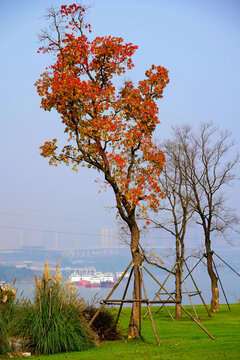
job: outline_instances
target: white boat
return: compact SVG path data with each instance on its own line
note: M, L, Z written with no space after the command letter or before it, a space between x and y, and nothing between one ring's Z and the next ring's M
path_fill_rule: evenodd
M90 279L93 275L89 274L85 274L81 276L81 280L84 281L89 281Z
M112 287L116 282L114 273L110 273L94 272L94 274L84 274L80 275L75 271L69 276L71 283L77 284L78 286L93 287L100 287L98 286L105 287ZM118 273L117 279L118 278L124 273Z
M86 287L99 287L101 282L101 280L99 276L93 275L95 276L93 276L89 279L89 283L84 286Z
M72 284L73 283L78 283L81 279L80 275L76 272L73 272L69 277L69 278Z
M115 276L118 280L123 274L123 272L116 272ZM129 277L129 273L126 273L124 276L124 278L128 278Z
M101 272L95 272L94 275L95 276L99 278L101 282L104 278L105 274Z
M102 280L103 281L108 282L106 281L110 282L114 282L114 274L112 273L107 273L105 274L104 275L104 276Z

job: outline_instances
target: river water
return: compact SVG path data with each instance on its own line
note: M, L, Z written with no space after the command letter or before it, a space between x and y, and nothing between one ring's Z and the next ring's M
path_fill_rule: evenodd
M230 270L223 269L225 270L219 273L220 279L227 298L224 295L220 284L219 282L220 299L220 303L224 304L227 300L230 303L235 303L239 301L240 297L240 277ZM196 283L203 296L205 303L210 304L211 295L210 280L208 274L198 269L193 271L193 276ZM107 288L89 288L76 286L76 292L90 304L92 298L94 297L105 299L112 289ZM143 270L144 280L148 299L152 300L156 293L159 289L159 285L150 277L148 273ZM25 297L29 297L32 298L34 293L34 282L29 283L16 283L14 288L18 289L18 298L23 293ZM116 289L110 299L121 299L127 283L125 278ZM164 286L168 292L172 292L174 289L174 277L171 275ZM159 272L154 271L154 275L158 280L162 284L166 278L167 274L160 270ZM195 287L189 276L186 281L187 289L189 292L197 290ZM131 281L125 299L132 299L132 285L133 281ZM201 304L202 302L199 296L197 295L191 297L193 304ZM183 304L191 304L187 294L183 294ZM167 299L168 295L161 295L162 299ZM186 289L183 283L183 291L186 292ZM148 270L152 271L151 266Z

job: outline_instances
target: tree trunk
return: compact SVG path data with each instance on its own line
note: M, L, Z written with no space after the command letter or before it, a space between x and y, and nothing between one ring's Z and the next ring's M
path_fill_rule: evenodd
M134 267L134 282L133 295L133 299L140 300L142 299L141 282L140 273L139 269L143 260L143 259L139 252L139 243L140 233L138 228L135 223L131 228L131 249ZM133 302L132 306L132 310L130 320L128 331L128 338L141 338L141 302Z
M211 292L212 290L211 306L210 311L213 312L218 312L219 310L219 296L218 283L218 279L213 269L213 254L210 250L210 246L208 246L207 249L207 255L206 253L207 261L207 267L208 271L211 281Z
M181 302L182 304L182 285L181 283L182 281L181 273L182 267L183 262L180 260L184 258L184 244L182 239L177 236L176 239L176 259L177 267L175 275L176 298L176 300ZM180 305L181 304L176 304L175 307L175 318L177 319L181 319L182 317L182 309ZM180 244L181 245L181 251L180 249Z
M219 310L219 299L218 280L217 276L215 273L213 269L213 253L211 250L211 244L210 235L209 231L205 230L205 245L206 249L207 267L208 273L210 277L211 283L211 290L212 294L210 311L213 312L218 312Z
M175 275L175 279L176 293L176 300L182 302L182 293L181 278L181 274L180 267L182 267L182 264L180 263L178 263ZM182 317L182 310L180 306L180 304L176 304L175 307L175 318L177 319L181 319Z

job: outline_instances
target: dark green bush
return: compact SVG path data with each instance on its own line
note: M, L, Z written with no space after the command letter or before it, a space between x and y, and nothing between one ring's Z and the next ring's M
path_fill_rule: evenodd
M117 340L121 338L122 334L122 332L116 324L116 317L112 309L107 308L103 308L93 322L91 326L93 330L98 336L100 340ZM84 311L85 317L90 321L98 309L97 309L96 305L99 300L99 299L94 298L91 304L88 305Z
M93 347L95 342L94 336L83 315L84 304L83 300L79 298L72 287L62 284L62 279L60 276L58 267L57 265L55 277L51 277L49 270L48 263L46 263L41 282L35 278L36 288L35 298L33 302L27 301L23 302L18 318L18 334L27 339L28 346L36 352L43 354L50 354L71 351L81 351Z

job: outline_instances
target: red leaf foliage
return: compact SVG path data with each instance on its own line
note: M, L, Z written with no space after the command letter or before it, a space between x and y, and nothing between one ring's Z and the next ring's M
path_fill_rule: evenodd
M104 174L105 181L111 186L116 196L117 208L123 218L132 214L141 203L156 210L159 204L159 199L163 196L158 180L162 166L165 160L164 155L153 143L152 137L158 122L158 109L156 101L162 97L164 88L169 81L168 72L164 67L154 65L144 73L146 77L135 86L131 81L125 81L120 89L115 88L115 79L133 67L132 56L138 47L130 43L124 43L123 38L110 36L104 37L97 37L91 42L86 34L90 26L83 23L84 8L74 4L69 6L62 6L60 12L66 31L59 46L55 63L44 72L36 83L38 93L41 98L41 107L45 110L55 109L61 116L68 138L67 144L60 150L56 144L56 139L46 142L41 148L41 155L50 158L50 163L56 165L60 163L72 164L74 170L85 165L95 168ZM53 52L53 46L50 42L48 48L43 52ZM67 32L68 28L72 28L72 32Z

